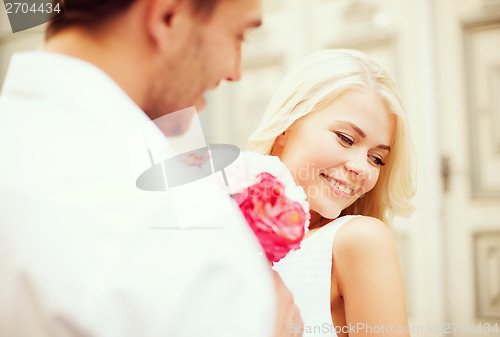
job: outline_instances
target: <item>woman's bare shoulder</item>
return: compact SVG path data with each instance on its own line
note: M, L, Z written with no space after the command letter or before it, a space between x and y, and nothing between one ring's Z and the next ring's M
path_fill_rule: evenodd
M378 219L363 216L354 218L342 225L334 239L332 275L335 279L339 295L344 299L346 318L348 322L366 322L374 325L381 324L394 327L407 325L404 285L391 229Z
M338 231L335 237L333 247L333 257L338 267L348 266L351 270L356 266L362 269L371 266L382 264L388 259L392 260L397 257L392 233L389 227L381 221L372 217L361 216L355 217L344 224Z
M360 249L363 247L372 248L393 242L393 237L390 228L384 223L378 219L366 216L357 216L346 222L338 231L335 238L335 243L334 247L347 250L355 250Z

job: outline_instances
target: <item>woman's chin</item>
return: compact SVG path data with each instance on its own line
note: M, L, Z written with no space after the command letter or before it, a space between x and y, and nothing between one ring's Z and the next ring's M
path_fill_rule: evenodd
M315 207L311 203L311 210L313 210L324 218L332 220L337 218L339 217L341 212L342 212L342 209L336 205L320 205L319 207Z

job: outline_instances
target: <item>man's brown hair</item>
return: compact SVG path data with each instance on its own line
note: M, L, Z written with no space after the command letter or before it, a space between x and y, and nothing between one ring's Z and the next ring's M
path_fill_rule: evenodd
M53 0L54 9L58 3L62 11L53 19L49 22L46 31L46 39L61 31L66 28L73 26L78 26L86 28L97 28L101 25L129 8L134 2L140 0ZM202 14L210 14L215 6L220 0L188 0L196 12Z

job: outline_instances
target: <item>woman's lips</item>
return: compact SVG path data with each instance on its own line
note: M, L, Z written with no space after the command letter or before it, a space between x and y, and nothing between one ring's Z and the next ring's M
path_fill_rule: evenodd
M347 198L351 197L356 194L355 193L355 189L353 186L346 183L340 180L335 179L321 172L321 176L328 182L328 184L335 194L340 197Z

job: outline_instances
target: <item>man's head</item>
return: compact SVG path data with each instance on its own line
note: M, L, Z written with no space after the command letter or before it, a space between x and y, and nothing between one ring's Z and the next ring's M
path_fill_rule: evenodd
M73 8L50 23L47 30L47 46L53 45L49 50L62 52L85 59L98 65L119 83L146 113L153 119L193 105L199 110L205 106L203 95L206 91L213 89L223 80L236 81L240 79L241 47L245 31L261 24L261 0L79 0ZM65 43L50 43L59 39Z
M140 0L109 0L105 1L99 0L54 0L55 4L61 2L65 11L64 15L59 16L48 23L46 31L46 39L68 27L77 25L88 28L97 28L112 18L120 14L131 6L135 2ZM202 14L209 15L215 6L220 0L188 0L196 12Z

